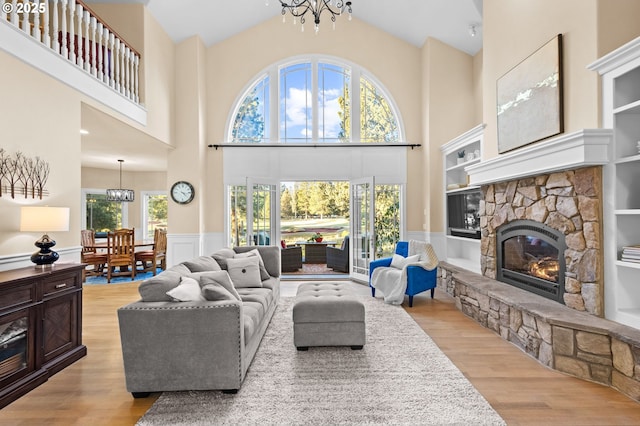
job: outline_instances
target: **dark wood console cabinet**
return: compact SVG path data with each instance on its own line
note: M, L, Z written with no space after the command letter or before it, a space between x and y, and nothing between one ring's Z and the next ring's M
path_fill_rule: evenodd
M87 349L82 343L82 264L54 264L52 268L42 269L30 267L0 272L0 409L46 381L51 376L86 355Z

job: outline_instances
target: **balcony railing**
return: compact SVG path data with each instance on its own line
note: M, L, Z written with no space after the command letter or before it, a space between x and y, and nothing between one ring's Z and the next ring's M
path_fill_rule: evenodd
M137 104L140 104L139 91L139 76L140 54L127 43L80 0L36 0L30 1L4 0L0 17L12 24L34 39L109 87Z

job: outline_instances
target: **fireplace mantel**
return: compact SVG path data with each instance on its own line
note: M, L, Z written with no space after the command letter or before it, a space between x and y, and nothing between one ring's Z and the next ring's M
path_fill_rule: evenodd
M469 185L481 185L512 180L520 178L565 170L569 170L587 166L604 165L609 162L609 144L612 137L612 131L608 129L584 129L576 132L561 135L552 139L536 143L479 163L466 167L465 171L469 174Z

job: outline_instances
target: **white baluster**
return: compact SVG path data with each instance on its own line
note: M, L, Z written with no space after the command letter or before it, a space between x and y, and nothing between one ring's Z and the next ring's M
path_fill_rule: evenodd
M91 20L89 12L85 10L83 13L84 27L84 37L83 41L84 53L84 70L89 73L91 72L90 53L90 44L89 31Z
M139 103L139 57L137 54L134 59L135 59L134 64L134 99L136 103Z
M102 81L103 75L103 59L102 55L103 51L102 45L103 25L101 22L98 22L97 27L96 41L97 45L97 78Z
M61 31L62 35L61 40L62 45L61 48L61 54L64 58L68 58L68 44L67 21L67 8L68 0L61 0Z
M22 16L21 14L22 19L20 28L26 33L29 34L31 33L30 29L29 14L23 11Z
M49 31L49 9L50 5L46 4L45 6L43 18L43 25L42 40L46 47L51 48L51 37ZM43 2L47 3L47 0L43 0Z
M34 15L34 24L32 30L32 37L33 37L39 42L43 41L42 40L40 29L40 14L38 10L39 6L40 0L32 0L33 4L33 7L35 7L37 11Z
M69 0L69 58L72 63L76 64L76 46L75 27L74 23L75 19L75 0Z
M96 27L97 23L96 18L92 16L91 19L91 41L92 39L91 48L91 60L90 58L91 66L91 74L95 77L97 77L97 60L96 37Z
M53 19L52 17L53 29L52 33L53 41L53 46L56 53L60 54L60 41L58 27L59 18L58 17L58 0L53 0L52 4L53 12Z
M109 38L110 59L109 62L109 86L114 89L115 85L114 83L115 81L114 64L116 56L115 55L115 48L114 50L115 42L114 44L115 37L113 33L110 33Z
M103 83L109 84L110 75L109 72L111 65L111 61L109 44L110 38L110 33L109 29L105 26L103 35L104 45L104 72Z
M130 93L129 87L130 71L129 63L130 57L130 49L127 45L125 48L124 64L125 68L125 77L124 81L125 89L124 93L126 97L129 97Z
M130 52L129 63L129 97L130 99L134 99L134 69L135 57L135 53L132 49Z
M17 27L19 27L19 18L16 12L16 6L18 2L17 0L12 0L12 6L13 4L12 10L10 16L10 21Z
M114 54L115 72L115 85L114 89L119 92L121 87L120 82L120 63L121 47L121 43L119 38L115 38L115 50Z
M83 24L83 9L82 5L78 4L76 6L77 25L76 29L77 41L76 43L77 47L77 63L80 68L84 69L84 51Z

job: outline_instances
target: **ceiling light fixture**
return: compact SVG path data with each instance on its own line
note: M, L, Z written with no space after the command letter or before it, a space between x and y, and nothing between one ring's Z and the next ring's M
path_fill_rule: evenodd
M292 23L296 24L298 18L300 18L301 27L301 31L304 32L305 15L308 11L313 15L315 32L319 32L320 17L322 13L326 11L330 14L330 18L333 23L333 28L335 28L336 17L341 15L346 12L349 14L349 21L352 17L352 2L344 0L290 0L286 1L280 0L282 8L283 23L284 22L287 9L294 18Z
M120 159L118 161L120 164L120 184L119 189L106 189L106 195L107 201L124 202L130 202L134 201L135 194L133 189L122 189L122 163L125 161Z

